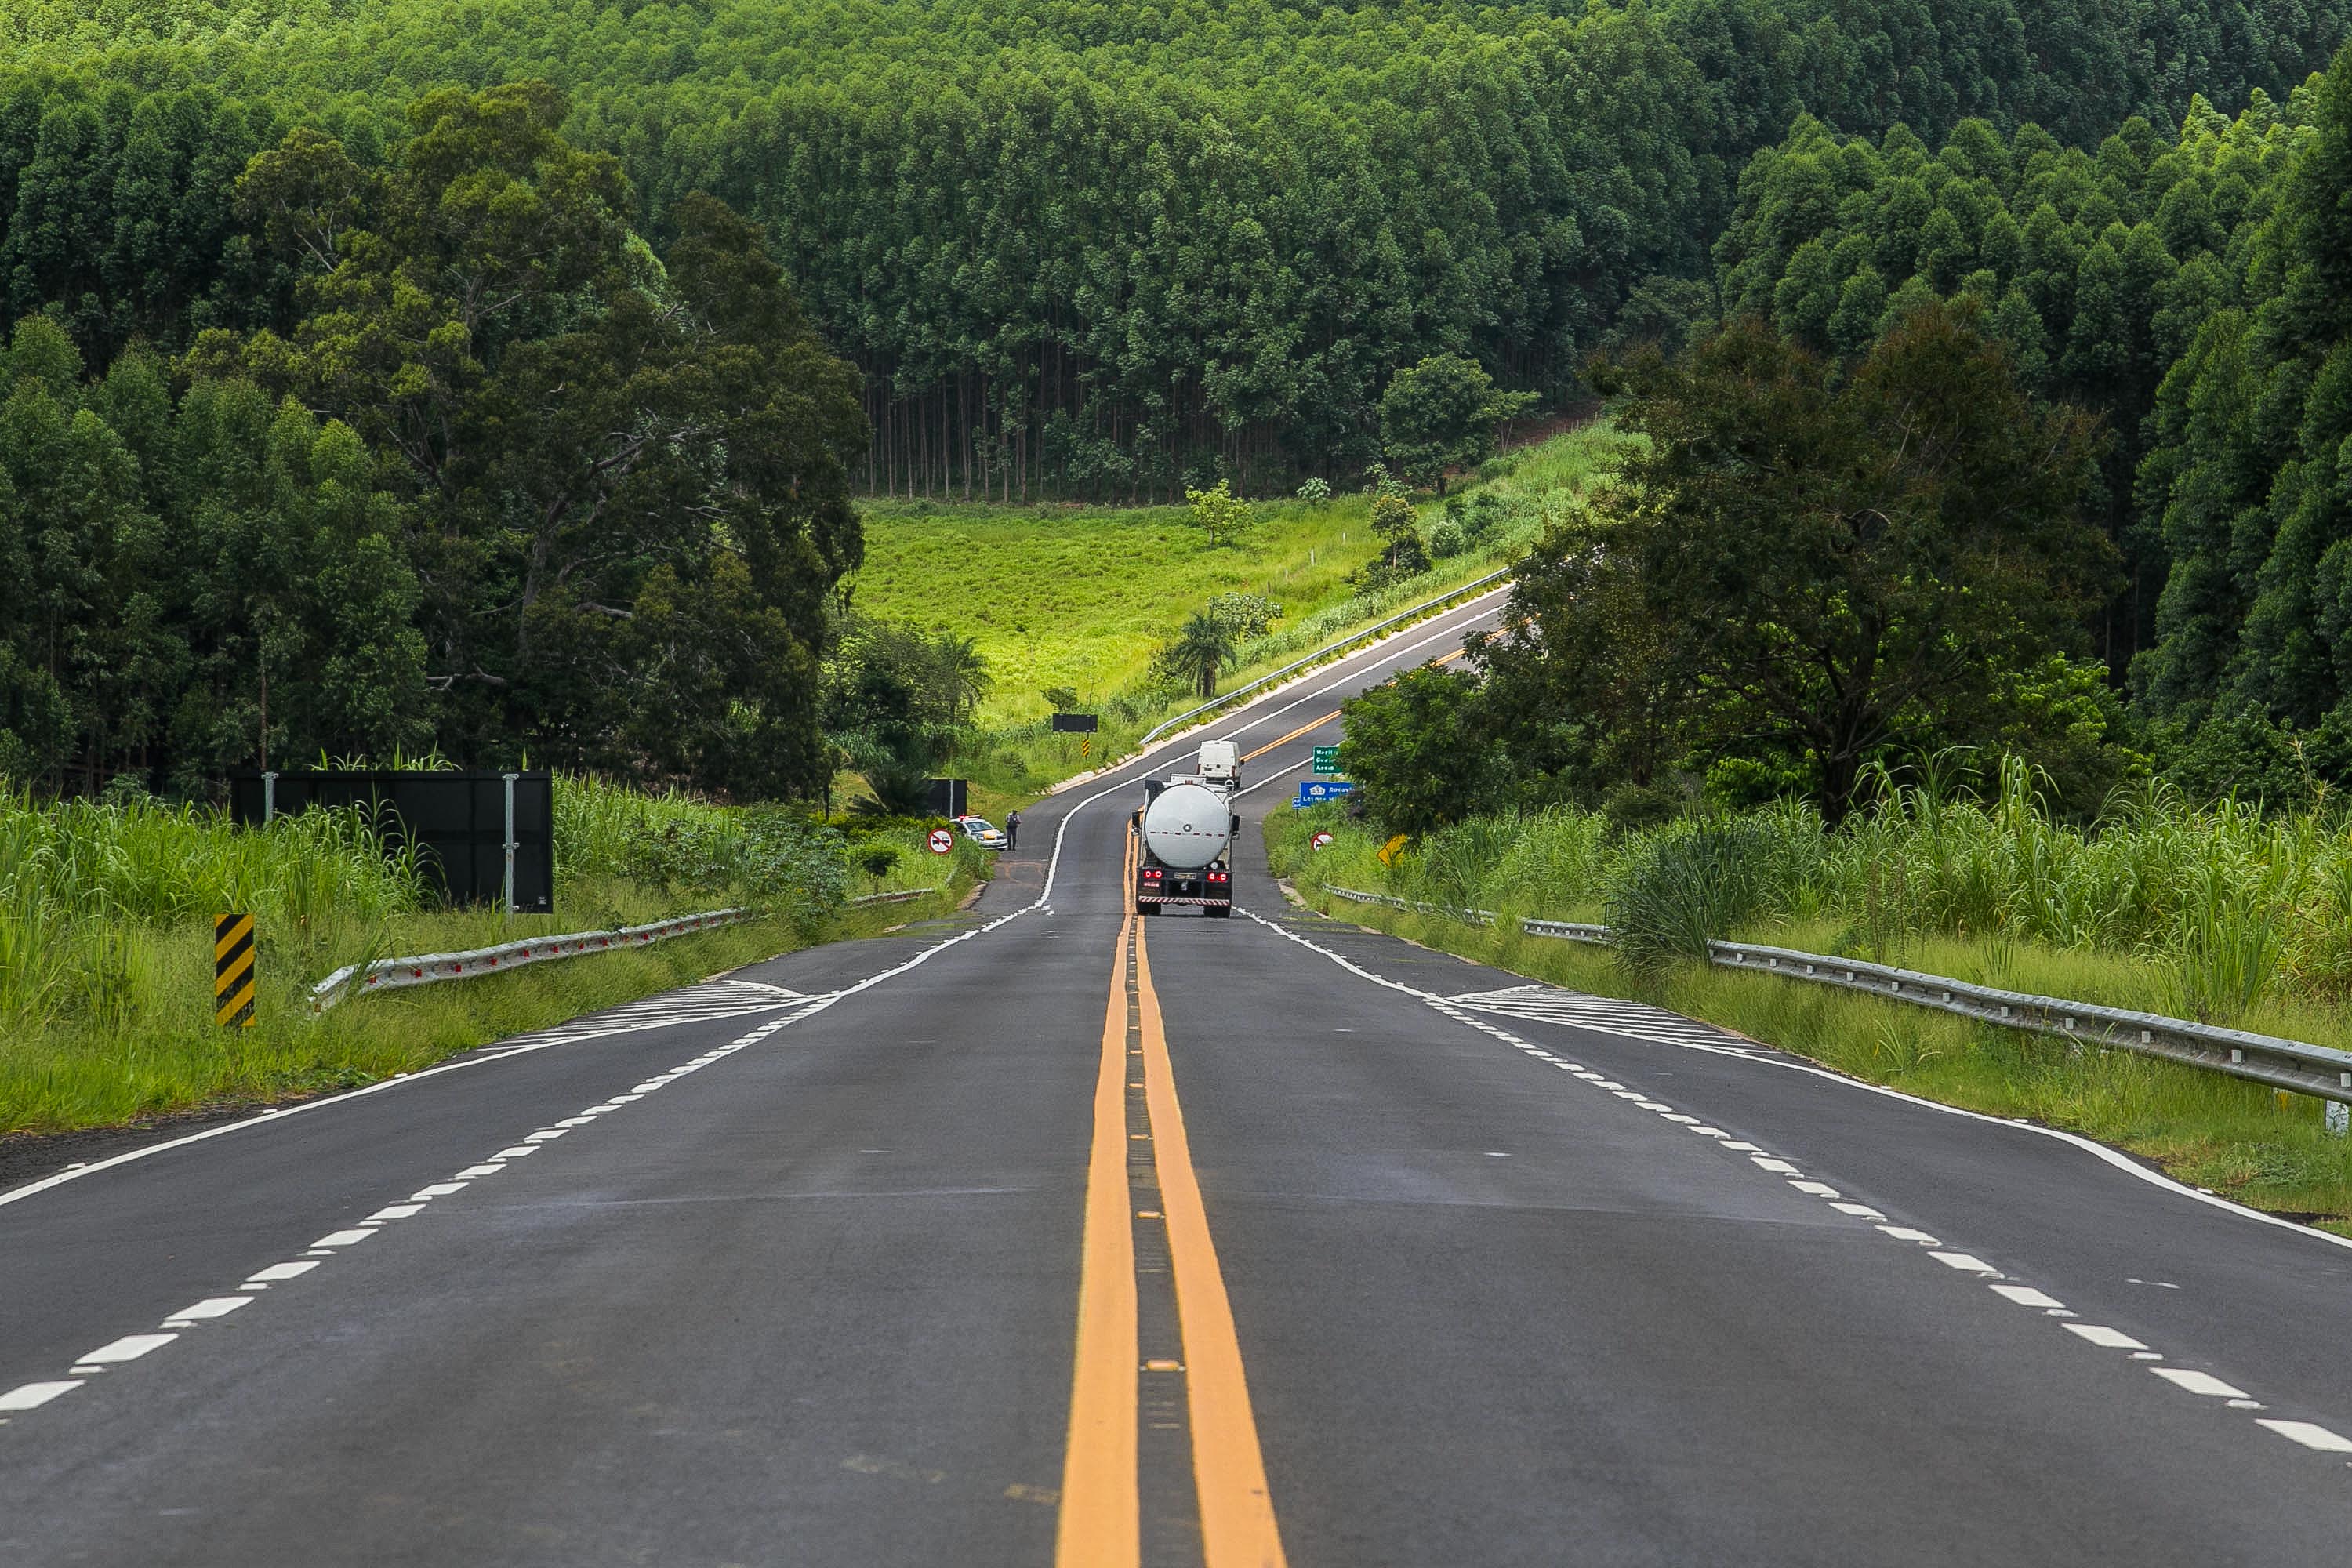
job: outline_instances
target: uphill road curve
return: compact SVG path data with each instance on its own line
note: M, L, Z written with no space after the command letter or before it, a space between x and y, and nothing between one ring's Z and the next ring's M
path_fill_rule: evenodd
M1385 643L1024 812L1024 840L971 911L879 940L827 946L452 1061L446 1068L0 1194L0 1563L36 1564L923 1564L1189 1565L2337 1563L2352 1527L2351 1247L2236 1209L2082 1142L1882 1093L1688 1019L1546 987L1291 908L1265 870L1255 824L1339 731L1339 700L1400 668L1451 655L1496 599ZM1201 737L1235 740L1245 755L1236 918L1134 913L1129 812Z

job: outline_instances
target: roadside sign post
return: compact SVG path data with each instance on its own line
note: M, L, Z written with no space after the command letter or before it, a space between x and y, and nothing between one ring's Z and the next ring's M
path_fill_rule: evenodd
M515 790L519 773L509 772L502 773L504 814L502 900L506 916L510 919L516 914L515 880L515 867L517 852Z
M1318 775L1332 775L1340 772L1338 758L1339 746L1316 746L1312 752L1312 772Z
M950 829L940 828L930 831L926 844L930 853L940 855L949 854L953 847L953 835Z

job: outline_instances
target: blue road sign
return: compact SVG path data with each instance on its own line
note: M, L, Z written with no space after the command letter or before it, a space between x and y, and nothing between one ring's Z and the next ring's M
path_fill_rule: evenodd
M1297 787L1297 806L1304 807L1352 794L1358 788L1354 781L1323 779L1302 781Z

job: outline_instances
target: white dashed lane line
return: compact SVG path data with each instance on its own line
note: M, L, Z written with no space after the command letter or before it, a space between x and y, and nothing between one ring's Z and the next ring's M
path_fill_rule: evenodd
M268 1266L246 1278L239 1295L206 1298L164 1319L162 1331L126 1335L100 1347L73 1363L70 1378L28 1383L0 1394L0 1424L5 1424L9 1414L37 1409L113 1368L140 1359L180 1339L184 1331L220 1320L253 1303L258 1293L309 1275L327 1261L383 1233L385 1227L425 1213L435 1202L457 1195L567 1134L730 1055L756 1044L794 1021L818 1012L851 991L804 1000L804 1005L784 1016L772 1019L736 1040L637 1085L635 1089L530 1134L445 1180L423 1186L404 1201L386 1205L358 1224L321 1236L299 1258Z
M1518 992L1480 994L1471 998L1445 998L1381 976L1276 922L1241 910L1246 917L1374 984L1415 997L1444 1016L1511 1047L1517 1051L1717 1142L1724 1151L1747 1156L1755 1168L1783 1177L1786 1184L1843 1214L1870 1222L1885 1222L1886 1216L1869 1205L1843 1201L1835 1187L1805 1178L1799 1166L1640 1093L1500 1028L1454 1005L1465 1000L1485 1011L1506 1011L1491 1005L1496 997L1510 997L1518 1015L1650 1041L1709 1049L1685 1032L1663 1030L1646 1017L1639 1028L1612 1027L1602 1011L1529 1005ZM2097 1348L2126 1351L2131 1360L2152 1364L2165 1359L2139 1341L2111 1327L2069 1321L2078 1316L2062 1301L2033 1287L2009 1282L1998 1267L1970 1253L1946 1249L1938 1238L1916 1228L1888 1223L1874 1223L1876 1232L1926 1254L1956 1272L1977 1277L2000 1299L2058 1321L2064 1330ZM2185 1394L2221 1400L2232 1409L2260 1410L2265 1407L2244 1391L2210 1373L2189 1369L2147 1364L2147 1370ZM2255 1424L2309 1450L2352 1455L2352 1440L2315 1423L2258 1417Z

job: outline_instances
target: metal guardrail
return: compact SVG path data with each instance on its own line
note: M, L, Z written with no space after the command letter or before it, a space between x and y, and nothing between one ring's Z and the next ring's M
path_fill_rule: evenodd
M350 994L356 978L360 994L505 972L529 964L623 948L639 947L673 937L737 924L759 917L761 911L736 907L613 931L529 939L460 952L383 959L369 964L362 978L356 964L338 969L309 990L311 1011L331 1009ZM867 895L846 900L845 908L909 900L944 892L946 884L934 887Z
M639 947L677 936L740 923L758 917L759 911L736 907L616 930L525 939L467 952L381 959L365 965L344 965L311 987L308 993L312 1012L331 1008L353 992L363 994L506 972L530 964L614 950Z
M1456 908L1325 885L1323 892L1354 902L1387 907L1415 913L1438 915L1488 928L1498 917L1496 911L1469 908ZM1524 933L1608 946L1613 938L1605 925L1524 918L1519 923Z
M2077 1049L2086 1044L2150 1056L2352 1106L2352 1052L2183 1019L2002 989L1866 962L1761 945L1717 941L1707 945L1711 963L1848 989L2065 1040ZM1352 901L1455 919L1491 927L1496 912L1452 908L1326 885L1324 892ZM1586 923L1522 918L1519 929L1528 935L1611 945L1610 928Z
M1491 926L1495 916L1493 911L1471 909L1454 909L1415 900L1408 900L1390 895L1368 893L1328 885L1322 889L1332 896L1360 903L1391 908L1411 912L1440 915L1483 926Z
M947 885L943 883L936 887L887 892L862 896L845 900L845 908L908 900L946 891Z
M1513 576L1517 567L1507 567L1419 604L1393 616L1356 631L1295 662L1246 683L1203 704L1162 722L1136 742L1138 750L1150 745L1158 737L1182 723L1222 708L1255 690L1307 668L1359 642L1373 637L1391 628L1442 611L1465 596Z
M2352 1053L2315 1045L2157 1015L1990 987L1889 966L1752 944L1710 942L1709 960L1721 966L1748 969L1854 990L2084 1044L2123 1048L2329 1100L2352 1103Z

